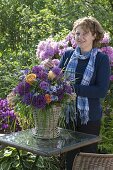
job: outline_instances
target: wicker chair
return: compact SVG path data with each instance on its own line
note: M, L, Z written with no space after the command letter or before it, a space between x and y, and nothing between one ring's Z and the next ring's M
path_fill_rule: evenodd
M79 155L75 156L73 164L72 170L113 170L113 154L103 154L87 153L80 153Z

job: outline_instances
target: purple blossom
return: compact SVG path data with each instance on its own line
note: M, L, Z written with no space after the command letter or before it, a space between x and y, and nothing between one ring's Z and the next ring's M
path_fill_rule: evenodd
M68 42L68 46L70 46L74 48L76 48L77 45L75 41L74 34L73 36L72 32L71 32L67 35L66 40Z
M61 68L57 67L53 67L52 70L53 73L57 76L59 76L61 72Z
M52 62L54 65L54 66L58 66L60 62L59 59L53 59Z
M4 130L8 128L10 126L7 124L3 123L2 125L2 129L4 129Z
M102 44L109 44L110 40L110 36L109 33L105 33L103 39L101 41Z
M46 101L44 95L34 95L32 99L32 105L37 108L40 109L45 107L46 105Z
M67 94L71 94L72 93L72 89L70 85L66 84L64 86L64 90Z
M22 101L22 102L26 104L26 105L30 105L32 102L33 94L31 93L27 93L23 96Z
M112 64L113 60L113 47L109 46L105 46L107 47L102 47L101 50L103 53L107 54Z
M30 84L26 83L28 82L23 81L19 83L18 86L17 85L14 91L14 92L20 94L18 95L22 96L26 93L28 93L30 88Z
M38 66L34 66L32 69L32 73L38 74L40 72L44 71L44 67L41 65L36 65Z
M62 56L67 49L68 47L68 42L64 40L58 42L59 55Z
M53 103L51 102L49 104L47 100L50 98L50 101L56 101L58 102L62 100L65 96L71 93L71 85L70 88L68 84L68 86L64 86L68 83L63 81L63 72L61 72L61 68L60 68L57 66L53 67L51 70L56 76L56 77L53 81L49 79L49 78L48 74L50 70L45 69L45 68L40 65L37 65L32 68L30 73L32 74L32 72L36 74L37 76L36 81L31 84L33 85L30 85L24 81L23 83L23 81L20 83L18 85L15 89L15 93L20 95L19 98L20 101L21 99L21 104L29 105L38 108L36 109L41 109L46 107L47 105ZM49 98L47 98L47 93L48 95ZM66 91L65 89L66 87ZM17 96L18 98L18 95Z
M4 134L4 132L7 132L16 131L21 130L21 128L18 121L16 114L15 115L14 110L9 107L7 99L0 99L0 130L2 130Z
M113 75L110 76L110 81L113 81Z
M37 58L42 59L40 60L44 60L50 58L51 58L58 53L58 43L52 39L49 38L44 41L40 41L37 47L36 54Z
M49 86L49 83L48 83L44 81L42 81L39 85L41 89L46 90L48 90Z
M64 95L64 90L61 88L57 90L57 94L56 94L58 97L58 101L61 101L63 99Z
M40 72L37 74L37 78L41 80L45 80L46 81L48 77L48 76L47 72Z

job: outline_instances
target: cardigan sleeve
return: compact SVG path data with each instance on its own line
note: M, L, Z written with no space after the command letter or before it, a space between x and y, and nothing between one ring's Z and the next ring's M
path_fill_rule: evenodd
M72 50L67 50L63 55L61 58L59 66L61 68L64 70L66 69L64 68L66 68L69 61L74 51L74 49L70 49Z
M98 67L96 71L96 80L94 85L84 86L86 85L75 85L75 90L77 94L78 95L83 97L94 98L104 98L106 96L109 86L110 69L109 59L108 56L104 55L99 62L101 62L98 65Z

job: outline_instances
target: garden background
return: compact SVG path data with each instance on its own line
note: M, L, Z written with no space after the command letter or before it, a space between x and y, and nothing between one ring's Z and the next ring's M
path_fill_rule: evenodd
M0 0L0 39L0 78L0 100L4 100L18 82L18 77L21 70L30 67L39 63L38 59L36 57L36 46L41 40L45 40L49 37L53 37L57 41L63 40L72 29L73 23L78 18L91 15L99 20L106 32L110 33L111 40L109 45L113 47L113 1L111 0L60 0ZM103 106L104 116L102 122L101 132L102 140L98 147L99 149L98 151L102 153L113 153L113 80L111 80L109 89L107 97L103 101ZM3 170L17 170L21 169L21 165L19 164L19 160L15 149L11 148L6 148L0 152L0 168L2 167ZM18 113L17 117L19 116L16 126L19 124L20 128L24 129L32 126L32 116L25 111L22 113ZM55 166L53 157L48 159L46 158L40 158L37 165L41 169L49 168L51 163L52 170L58 169L56 164ZM35 157L36 156L22 151L23 157L28 167L31 165ZM1 129L1 122L2 120L1 115L2 113L0 109L0 131ZM12 127L8 130L15 131L14 127ZM113 69L112 67L111 74L113 73ZM0 108L1 110L1 103Z

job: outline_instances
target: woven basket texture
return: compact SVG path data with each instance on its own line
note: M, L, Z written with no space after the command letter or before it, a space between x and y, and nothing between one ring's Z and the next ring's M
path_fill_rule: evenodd
M62 110L60 106L53 105L52 107L46 110L47 109L40 111L39 110L37 111L35 110L33 114L35 123L35 136L37 136L37 138L48 139L55 138L59 136L59 132L58 125L57 127L59 117L61 113L61 109Z
M74 163L73 161L73 166L72 170L113 170L113 154L103 154L87 153L80 153L79 155L75 156Z

